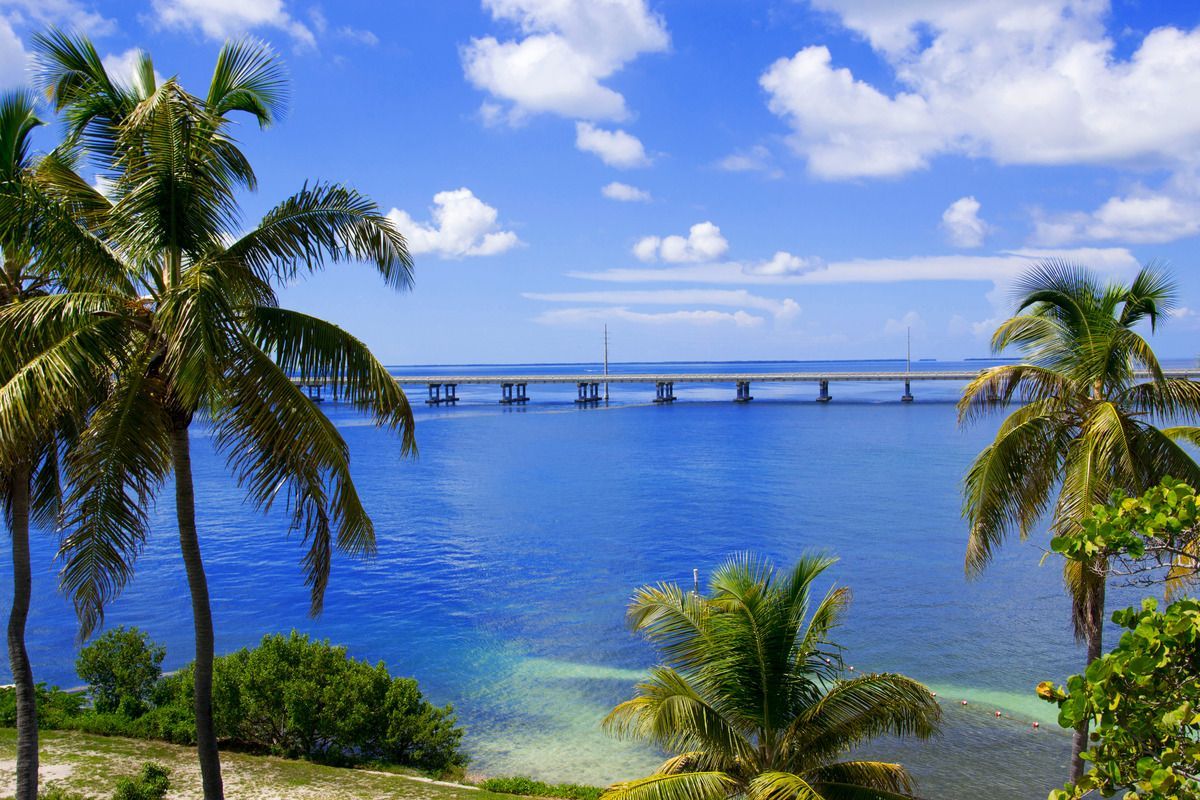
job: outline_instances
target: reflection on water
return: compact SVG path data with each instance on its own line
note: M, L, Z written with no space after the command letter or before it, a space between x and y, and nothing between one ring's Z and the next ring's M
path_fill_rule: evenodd
M613 406L575 409L573 387L531 387L532 405L519 411L499 407L497 387L459 387L459 408L418 408L419 460L401 460L397 442L340 405L323 404L352 447L355 478L377 525L379 556L366 564L336 559L324 616L308 620L298 542L285 537L282 516L264 518L244 504L207 438L197 434L194 450L202 538L221 650L253 644L265 633L295 628L348 645L355 656L386 661L394 672L415 675L433 700L454 703L467 730L473 771L603 783L652 769L660 754L603 736L599 722L653 661L653 654L624 627L623 607L635 586L664 579L690 583L693 567L706 573L733 551L752 548L785 563L810 547L840 555L831 579L851 585L855 598L839 638L856 669L900 671L926 682L945 700L946 732L935 743L877 742L870 753L909 764L920 779L923 797L1041 800L1065 775L1069 742L1031 692L1038 681L1077 672L1082 658L1071 639L1068 611L1055 565L1039 566L1038 542L1011 544L981 579L964 578L959 483L966 466L995 428L956 429L953 386L914 383L915 405L898 404L899 385L835 385L833 404L814 404L815 386L754 386L755 403L734 405L732 386L676 387L677 403L661 407L646 403L654 387L613 387ZM109 624L138 624L168 646L168 668L187 662L191 641L186 586L175 547L170 503L164 500L134 583L109 613ZM74 630L68 605L55 594L51 537L38 537L36 598L28 637L39 679L73 686Z

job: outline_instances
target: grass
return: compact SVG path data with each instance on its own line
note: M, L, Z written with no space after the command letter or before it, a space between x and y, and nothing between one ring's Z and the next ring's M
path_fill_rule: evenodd
M598 800L604 789L598 787L576 784L550 784L525 777L502 777L486 779L479 785L484 789L491 792L537 797L559 798L565 800Z
M505 796L460 785L447 785L408 775L373 770L337 768L301 761L223 752L222 759L226 796L253 800L275 800L282 797L298 800L341 798L348 800L506 800ZM42 784L52 784L95 798L110 799L118 776L136 774L147 760L158 762L170 769L171 790L168 800L189 800L202 796L194 749L160 742L100 736L70 731L41 731L40 738ZM11 797L14 790L15 730L0 728L0 798Z

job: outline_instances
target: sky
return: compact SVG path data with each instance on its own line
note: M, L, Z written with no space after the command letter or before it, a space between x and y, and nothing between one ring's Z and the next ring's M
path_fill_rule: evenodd
M287 64L291 95L288 114L268 131L244 121L235 132L260 177L259 190L243 198L245 227L310 180L337 180L369 194L405 234L416 265L413 292L392 292L365 266L337 266L284 288L282 302L348 328L388 364L586 362L601 358L603 325L609 325L612 361L902 358L910 330L914 357L953 359L988 355L990 333L1012 310L1013 280L1038 259L1057 257L1088 265L1111 280L1127 279L1147 261L1168 265L1179 282L1179 304L1151 339L1162 357L1200 357L1200 4L1191 0L422 0L311 2L305 0L0 0L0 86L30 86L30 37L50 24L90 35L114 74L127 73L138 48L151 53L158 73L203 94L221 42L246 35L267 41ZM48 150L62 129L47 125L37 143Z

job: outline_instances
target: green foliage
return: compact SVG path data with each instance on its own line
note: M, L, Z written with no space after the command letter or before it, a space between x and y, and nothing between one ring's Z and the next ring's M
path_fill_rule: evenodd
M1094 791L1107 798L1124 789L1126 800L1197 800L1200 796L1200 670L1200 601L1187 597L1173 602L1161 613L1154 598L1144 600L1140 609L1131 608L1113 613L1113 621L1125 629L1116 649L1091 663L1084 674L1070 677L1064 687L1045 682L1038 687L1039 696L1060 706L1059 724L1071 728L1086 720L1093 724L1092 747L1083 755L1091 768L1077 783L1049 793L1050 800L1073 800Z
M136 777L123 777L118 779L112 800L162 800L170 789L169 772L164 766L151 762L146 762Z
M479 787L491 793L510 794L533 797L563 798L567 800L598 800L604 790L599 787L568 783L550 784L527 777L518 776L514 777L501 777L485 779Z
M76 672L89 686L89 693L97 712L102 714L115 712L130 718L137 718L147 711L151 694L162 673L161 665L166 653L165 648L152 642L146 633L134 627L121 626L106 632L81 650L76 662Z
M64 691L55 686L39 683L36 687L35 698L39 727L51 729L69 727L69 721L81 714L85 699L82 694ZM14 727L16 723L16 704L15 689L10 687L0 688L0 727Z
M213 706L217 735L244 749L337 764L375 761L415 767L432 772L442 772L466 765L466 756L459 750L462 734L450 707L436 707L424 699L414 679L392 677L382 663L372 665L349 657L346 649L293 632L288 636L268 634L256 648L238 651L215 660ZM192 673L190 667L161 680L154 695L155 708L144 717L149 735L181 743L194 742L195 730L192 712Z
M1159 567L1167 568L1166 580L1173 582L1191 576L1197 570L1197 528L1200 523L1200 501L1195 488L1182 481L1168 477L1138 497L1131 497L1123 492L1115 493L1108 505L1096 505L1077 528L1066 534L1051 538L1051 549L1071 560L1089 562L1099 558L1121 558L1133 563L1146 558L1148 563L1130 566L1140 572Z
M746 554L730 559L713 573L707 595L699 595L669 583L640 588L627 609L630 625L658 647L662 664L637 686L635 696L614 708L603 723L612 734L652 744L673 754L652 776L614 785L604 792L604 800L723 800L735 797L758 800L908 797L913 789L913 781L901 764L840 758L879 735L930 737L940 728L940 708L925 686L896 674L860 674L848 679L842 669L839 648L829 639L850 599L847 588L833 587L814 605L813 585L835 561L822 556L804 556L789 570L777 572L772 564Z

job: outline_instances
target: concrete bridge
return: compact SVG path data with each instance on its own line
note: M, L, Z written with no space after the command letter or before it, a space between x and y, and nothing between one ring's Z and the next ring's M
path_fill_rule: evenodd
M575 385L577 389L576 403L584 406L607 401L607 384L655 384L655 403L670 403L676 399L673 391L675 384L732 384L735 388L734 402L750 402L752 384L777 383L796 383L815 384L818 391L816 402L829 402L832 398L829 385L834 382L892 382L904 385L900 402L912 402L912 383L921 381L970 382L988 369L950 371L806 372L685 373L565 374L549 374L396 376L397 382L405 386L423 385L427 387L429 405L454 404L458 401L457 388L461 385L497 385L501 391L499 401L504 406L529 402L528 387L532 385ZM329 383L326 379L296 379L314 400L320 401ZM1166 377L1200 379L1200 369L1188 370L1163 370ZM1149 378L1149 374L1140 374L1139 378Z

